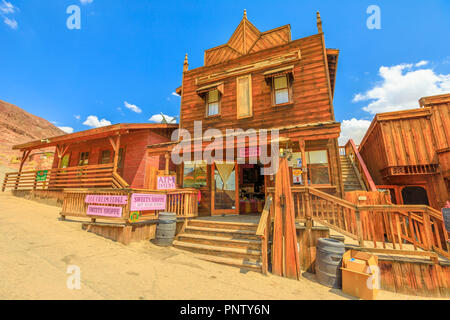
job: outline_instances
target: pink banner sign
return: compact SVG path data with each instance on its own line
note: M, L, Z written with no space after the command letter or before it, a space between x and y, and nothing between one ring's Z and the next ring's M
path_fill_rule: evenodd
M118 207L104 206L89 205L87 211L87 215L92 216L108 217L115 218L121 218L122 214L122 207Z
M133 211L159 210L166 210L166 195L158 194L132 194L131 199L131 206L130 210Z
M85 202L85 203L102 204L127 205L128 196L112 195L86 195Z
M176 177L174 176L158 176L157 179L157 190L171 190L176 189Z
M243 158L246 157L256 157L260 156L261 152L261 148L259 147L246 147L244 148L240 148L239 151L239 157Z

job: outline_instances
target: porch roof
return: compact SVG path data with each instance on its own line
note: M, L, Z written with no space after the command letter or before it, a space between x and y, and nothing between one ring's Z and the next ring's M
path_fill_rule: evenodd
M69 134L41 139L13 146L13 150L29 150L42 148L46 147L57 146L58 144L97 139L120 134L125 134L131 131L142 130L154 130L163 131L178 128L178 124L142 123L143 124L135 123L123 123L103 127L86 130Z
M325 122L321 122L302 124L276 128L271 128L265 129L269 133L272 130L278 130L280 137L288 138L294 141L297 140L320 140L338 138L340 133L340 123L335 121L329 121ZM146 146L148 153L155 154L159 154L171 151L180 141L172 141L168 142ZM248 136L247 132L240 133L224 134L219 138L224 138L232 136L236 137L243 136ZM202 141L202 150L212 142L210 141L205 141L201 139L192 139L185 141L194 143L200 140ZM254 130L258 136L262 129ZM271 135L268 134L268 143L271 143ZM248 142L245 146L249 146ZM193 148L192 151L196 151Z

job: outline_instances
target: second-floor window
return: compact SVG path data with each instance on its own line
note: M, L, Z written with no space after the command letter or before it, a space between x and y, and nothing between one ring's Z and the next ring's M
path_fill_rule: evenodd
M237 118L244 118L252 116L252 86L251 75L245 75L247 76L238 77L237 80Z
M289 77L286 75L283 75L279 76L273 77L273 96L274 104L277 105L283 104L291 102L291 95L290 90Z
M208 116L212 116L217 115L221 112L219 110L220 106L220 103L219 98L220 100L220 95L218 89L211 89L213 90L209 90L206 94L206 115Z

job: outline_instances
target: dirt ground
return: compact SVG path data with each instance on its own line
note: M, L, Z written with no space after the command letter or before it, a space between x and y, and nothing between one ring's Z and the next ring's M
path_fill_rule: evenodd
M290 280L275 276L266 276L253 272L243 273L240 269L198 260L193 254L172 248L160 248L147 241L136 243L126 246L84 231L78 223L59 220L59 208L14 197L8 193L0 193L0 299L206 299L222 299L226 300L243 299L260 300L284 299L353 299L338 290L330 289L315 282L313 275L306 274L300 281ZM69 276L67 270L70 265L79 266L81 273L81 289L69 290L66 284ZM414 297L381 291L378 299L418 299Z

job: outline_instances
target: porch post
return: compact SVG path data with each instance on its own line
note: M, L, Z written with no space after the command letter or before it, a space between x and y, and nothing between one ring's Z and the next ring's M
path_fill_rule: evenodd
M169 168L170 158L170 154L171 153L167 152L165 154L165 175L169 175Z
M305 186L308 186L307 169L306 159L305 144L305 140L301 140L303 139L299 140L299 145L302 157L302 178Z
M16 178L16 181L14 189L17 190L18 188L20 178L24 163L29 155L31 151L30 150L26 150L24 151L23 152L21 162L19 167L19 171Z
M121 137L120 134L118 134L116 139L115 144L111 138L110 141L110 142L113 147L114 152L113 171L115 173L117 173L119 156L120 146Z

